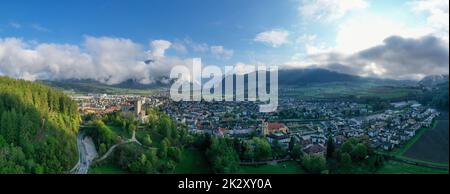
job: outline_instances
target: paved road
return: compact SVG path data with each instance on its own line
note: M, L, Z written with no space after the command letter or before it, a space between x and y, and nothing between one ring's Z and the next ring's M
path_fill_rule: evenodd
M94 159L98 156L95 146L91 138L90 137L86 137L82 131L80 131L77 137L77 146L79 153L79 159L76 165L75 166L71 171L71 173L78 174L87 174L89 167L92 163Z
M95 162L99 162L107 158L114 150L114 149L120 145L128 143L136 143L141 146L143 145L136 139L136 134L134 130L131 139L129 139L120 143L113 145L103 156L96 160L93 160L98 157L98 154L96 150L95 145L90 137L85 136L83 132L81 131L80 131L77 137L77 146L79 153L79 159L77 163L70 171L71 173L76 174L87 174L90 166L92 164Z

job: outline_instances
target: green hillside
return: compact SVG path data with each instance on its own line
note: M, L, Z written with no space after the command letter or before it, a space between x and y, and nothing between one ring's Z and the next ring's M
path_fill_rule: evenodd
M0 77L0 174L5 173L66 173L77 162L76 135L80 120L76 104L61 92L39 84L27 81L13 79L5 77Z

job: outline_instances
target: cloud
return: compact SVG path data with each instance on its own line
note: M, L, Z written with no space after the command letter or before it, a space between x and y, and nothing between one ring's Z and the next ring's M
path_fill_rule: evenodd
M332 48L327 46L326 44L322 42L318 42L317 37L317 35L302 34L296 41L296 44L303 46L307 55L312 55L321 53L328 52L332 50Z
M153 41L151 45L151 51L145 50L144 46L134 42L130 39L106 37L96 37L86 36L81 46L68 44L38 43L31 43L18 38L0 38L0 72L4 75L28 80L47 79L53 80L62 79L92 79L107 84L116 84L131 79L144 84L152 83L168 75L172 67L176 65L190 65L190 60L173 57L164 56L164 51L169 47L166 41ZM159 57L155 59L150 63L145 63L149 52Z
M445 41L435 36L428 35L418 38L406 38L398 36L393 36L386 38L382 44L350 54L335 52L322 53L310 56L308 63L300 62L289 62L285 65L292 68L296 66L303 67L313 66L318 67L325 68L344 73L365 76L398 79L420 79L427 75L438 74L449 74L449 48Z
M307 44L313 42L317 39L317 35L313 34L305 34L301 35L301 36L297 38L296 43L299 44Z
M330 22L334 21L343 17L348 13L355 10L364 9L370 5L364 0L312 0L314 1L307 0L303 0L300 4L299 11L301 16L308 20L317 21L321 21Z
M165 53L165 51L171 47L172 43L166 40L155 40L150 43L152 49L151 53L150 53L152 57L161 58L159 57L164 57Z
M204 43L194 43L191 45L194 51L197 52L203 52L201 53L207 52L209 51L209 47L208 44Z
M216 56L217 57L229 58L233 56L234 52L233 50L226 49L222 46L211 46L210 49L212 54Z
M9 21L9 26L14 27L12 28L18 29L22 27L23 26L19 23L12 21L10 23Z
M362 14L357 17L353 17L344 22L338 27L338 31L336 35L336 45L334 49L336 51L347 53L349 54L383 43L383 40L390 36L394 35L411 38L417 38L431 33L430 28L420 27L413 27L407 26L402 23L379 15L366 14Z
M41 32L49 32L51 31L47 28L46 28L39 24L32 24L31 27L35 30Z
M427 19L427 24L433 28L436 33L436 35L440 36L448 41L449 31L449 0L417 0L410 3L413 11L420 12L424 12L428 14Z
M176 42L172 44L172 48L176 50L178 52L184 54L188 53L188 51L186 47L183 43L179 42Z
M206 43L199 43L194 41L189 38L186 38L184 41L185 45L186 45L196 53L209 54L209 53L218 58L222 58L227 59L233 56L234 54L234 50L225 48L224 46L220 45L213 45L211 46Z
M285 30L279 29L275 29L273 30L262 32L256 35L256 36L254 39L254 41L260 42L267 43L274 47L278 47L289 42L288 41L289 32Z

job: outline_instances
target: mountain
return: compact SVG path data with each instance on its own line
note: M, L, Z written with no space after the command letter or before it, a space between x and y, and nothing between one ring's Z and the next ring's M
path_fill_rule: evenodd
M347 74L340 73L324 69L314 68L310 68L306 69L297 69L279 70L278 74L279 80L279 85L301 85L313 83L318 83L339 82L346 82L361 81L361 77L356 76Z
M302 87L308 85L314 84L335 83L333 82L369 83L379 85L391 86L406 85L413 85L417 82L406 80L397 80L363 77L341 73L325 69L315 68L309 68L305 69L281 69L278 73L278 83L280 87ZM164 76L162 79L150 84L143 84L131 79L118 84L110 85L104 84L94 80L78 80L74 79L66 80L56 80L52 81L46 80L41 80L41 82L47 85L68 90L74 90L78 92L97 93L113 93L119 89L129 90L132 89L148 89L169 88L174 81ZM206 78L201 80L204 83L210 79ZM247 79L245 79L245 85L247 85ZM236 75L228 75L231 76L236 77ZM223 79L221 85L223 85L224 81Z
M373 83L373 84L389 86L396 85L412 85L416 83L414 81L406 80L399 80L385 79L369 77L362 77L354 75L346 74L333 71L325 69L315 68L307 68L305 69L283 69L278 71L278 82L279 86L290 87L301 87L307 85L316 84L333 83L337 82L368 83ZM247 80L245 80L245 84L247 84ZM233 75L234 79L237 76Z
M77 92L88 93L115 93L119 90L125 92L129 92L129 90L138 89L155 89L163 87L168 87L170 83L170 79L168 82L164 81L165 79L155 82L151 84L143 84L131 79L118 84L109 85L90 79L69 79L65 80L39 80L38 82L42 83L49 86L66 90L72 90Z
M440 84L444 83L449 82L449 75L430 75L425 77L420 81L418 83L419 85L429 87L433 87Z

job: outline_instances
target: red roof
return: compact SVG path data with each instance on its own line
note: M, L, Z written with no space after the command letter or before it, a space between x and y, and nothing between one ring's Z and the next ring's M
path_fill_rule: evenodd
M268 129L271 130L285 128L287 127L283 124L281 123L268 123Z

